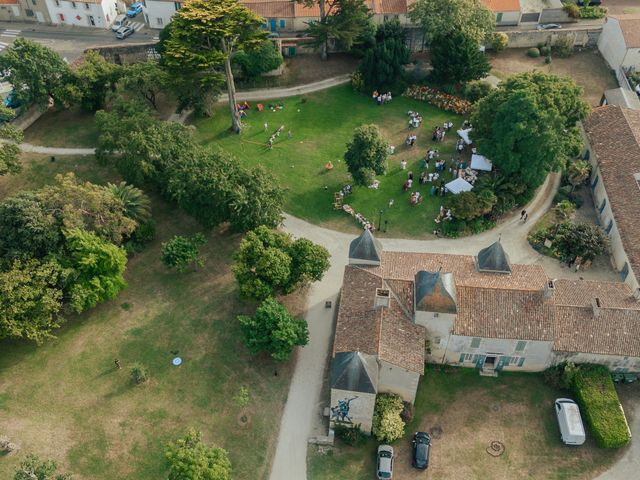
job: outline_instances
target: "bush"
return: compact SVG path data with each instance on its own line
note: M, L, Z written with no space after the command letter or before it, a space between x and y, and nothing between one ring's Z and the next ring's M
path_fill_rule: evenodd
M570 390L572 389L576 373L579 368L574 364L570 362L562 362L560 364L550 367L543 372L543 379L546 384L555 389Z
M540 56L540 51L538 48L532 47L527 50L527 54L529 57L536 58Z
M186 237L177 235L167 242L162 244L162 248L161 259L167 268L175 268L179 272L184 272L191 263L195 267L203 267L204 261L199 254L199 247L206 243L206 239L202 233L197 233L190 237Z
M232 60L241 67L243 73L246 77L253 78L258 77L263 74L276 69L283 63L283 58L279 50L273 42L266 40L254 49L243 51L238 51Z
M576 397L591 432L599 446L603 448L619 448L627 444L631 438L627 422L623 411L609 371L606 367L597 365L580 366L576 374L573 384Z
M351 76L351 82L352 88L356 91L364 92L365 90L365 85L363 76L361 72L359 71L355 71Z
M576 19L580 18L581 14L580 13L580 8L574 3L565 3L563 7L564 11L568 14L569 17Z
M379 441L390 443L400 438L404 435L404 429L405 425L401 417L404 407L403 401L398 395L392 394L379 394L376 398L373 420L373 434Z
M600 19L606 17L608 11L606 7L596 6L585 6L579 9L579 18L584 19Z
M572 34L562 36L558 37L552 49L554 51L555 55L561 58L565 58L569 57L573 54L574 50L574 46L575 38Z
M463 93L466 99L473 103L474 103L483 98L489 94L493 88L491 84L485 81L479 80L467 83L464 88Z
M508 45L508 35L502 32L495 32L492 36L489 43L489 48L495 51L495 52L499 52L505 49Z
M367 437L361 430L359 424L349 426L337 423L334 427L335 436L341 439L344 443L348 445L357 447L363 445L366 441Z
M130 369L130 373L131 379L134 384L139 385L148 381L149 377L149 373L147 368L143 364L139 363L135 363Z
M548 56L550 54L551 50L551 48L547 45L543 45L543 46L539 48L540 54L544 56Z
M150 220L138 225L138 226L124 246L128 254L131 254L140 252L146 244L150 243L156 237L156 223L152 220Z
M406 402L403 402L403 410L400 415L403 421L407 424L409 423L413 420L414 416L414 406L409 402L404 401Z
M551 56L546 56L544 60L545 64L550 64L552 60Z
M440 109L460 115L467 115L470 111L472 106L471 102L446 93L434 88L425 86L413 85L406 89L404 96L429 103Z

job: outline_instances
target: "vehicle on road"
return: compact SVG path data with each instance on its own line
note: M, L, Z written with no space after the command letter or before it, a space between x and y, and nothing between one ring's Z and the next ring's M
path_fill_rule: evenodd
M380 445L377 450L377 480L385 480L392 479L393 472L393 468L394 452L392 447L388 445Z
M562 440L566 445L582 445L585 441L585 432L578 405L574 400L563 398L559 398L555 400L555 409Z
M127 11L127 17L132 18L136 16L137 14L142 12L142 3L140 2L136 2L131 5Z
M551 23L547 24L541 24L537 25L537 29L540 30L546 30L561 29L562 27L561 25L554 23Z
M125 26L123 27L122 27L117 31L115 35L117 39L124 39L133 34L136 31L130 26Z
M121 14L117 16L112 25L111 28L113 32L116 32L121 28L125 26L129 23L126 15L122 14Z
M426 432L415 432L412 444L413 461L412 462L413 466L418 469L427 469L429 462L429 457L431 442L430 435Z

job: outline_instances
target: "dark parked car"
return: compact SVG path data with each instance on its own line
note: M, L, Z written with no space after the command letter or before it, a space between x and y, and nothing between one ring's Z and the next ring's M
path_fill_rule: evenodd
M424 469L428 468L431 439L429 434L425 432L416 432L412 441L413 461L413 467L420 469Z

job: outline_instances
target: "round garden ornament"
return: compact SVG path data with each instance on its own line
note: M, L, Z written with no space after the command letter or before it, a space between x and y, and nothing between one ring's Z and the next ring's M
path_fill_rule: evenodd
M174 357L172 361L172 364L175 366L177 366L181 365L182 361L181 357Z

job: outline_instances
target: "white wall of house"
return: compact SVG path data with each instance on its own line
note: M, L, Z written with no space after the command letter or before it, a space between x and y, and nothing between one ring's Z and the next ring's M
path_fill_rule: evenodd
M348 416L351 423L336 421L335 416L331 412L330 421L332 426L336 423L341 423L345 425L359 424L362 431L368 434L371 434L373 416L375 404L376 395L372 393L366 393L349 391L337 389L331 389L331 408L335 410L338 406L340 401L349 401L349 412Z
M446 350L446 347L450 337L456 317L456 314L416 311L414 316L415 324L424 326L426 330L426 338L429 345L430 353L427 353L427 361L433 363L441 363Z
M604 58L612 69L617 70L622 64L625 58L627 48L626 47L624 39L618 20L609 16L606 22L603 26L602 31L598 40L598 48Z
M22 20L21 8L17 5L2 5L0 8L0 21Z
M61 0L46 0L52 23L56 24L73 25L101 28L108 28L114 20L117 15L116 4L115 0L103 0L101 4L85 3L79 1Z
M521 15L520 11L507 11L503 12L495 12L495 22L497 26L505 26L518 25L520 21L520 15Z
M584 363L600 364L608 367L611 371L628 372L640 372L640 357L633 357L614 355L608 355L584 353L554 352L553 359L553 364L557 364L565 361L569 361L577 364Z
M379 359L378 393L395 393L402 397L406 402L414 403L420 377L420 374L399 367Z
M640 70L640 48L628 48L622 62L622 66L626 69Z
M161 29L171 22L171 19L178 9L177 2L152 0L147 0L143 2L143 13L150 28Z

